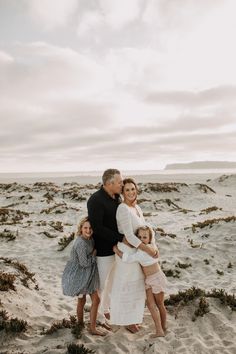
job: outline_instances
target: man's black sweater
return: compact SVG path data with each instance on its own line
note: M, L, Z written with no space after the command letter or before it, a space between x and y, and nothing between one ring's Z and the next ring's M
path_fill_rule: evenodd
M117 242L122 241L124 235L120 234L118 231L116 219L116 214L117 208L121 201L119 195L115 195L114 200L101 186L101 189L94 193L89 199L87 203L88 212L88 216L93 230L93 236L95 243L95 247L97 251L97 256L109 256L114 254L112 248Z

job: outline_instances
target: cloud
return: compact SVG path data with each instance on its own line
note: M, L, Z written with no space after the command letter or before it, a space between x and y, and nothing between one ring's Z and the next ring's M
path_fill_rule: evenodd
M3 119L1 123L0 142L2 154L1 161L6 169L32 168L43 169L69 169L84 168L100 169L107 164L127 167L153 168L152 163L158 168L161 164L182 160L221 158L225 156L232 158L235 150L234 136L236 130L235 115L236 73L235 69L236 53L232 39L236 28L234 16L235 2L215 0L198 1L136 0L101 0L97 1L73 0L62 1L26 0L21 4L15 0L8 4L0 14L4 29L0 34L2 46L0 53L0 114Z
M99 0L99 4L102 12L108 25L112 28L116 30L119 30L131 22L137 19L140 14L141 6L143 2L142 0L128 0L130 1L122 0Z
M28 0L29 11L34 21L43 26L43 30L52 30L62 26L64 27L73 16L78 8L78 1L76 0Z
M145 100L151 103L170 104L185 106L193 106L215 104L221 102L234 102L236 94L236 86L219 86L203 90L195 91L160 91L154 92L147 94Z
M69 48L62 48L41 42L26 44L20 44L15 47L11 48L11 55L14 59L0 84L0 90L3 96L16 100L30 102L31 100L38 102L43 99L48 100L55 98L75 97L79 99L98 94L104 90L111 89L113 83L105 68L94 60Z
M98 162L102 161L103 158L106 161L122 161L122 165L132 168L138 167L136 161L138 157L140 169L147 167L150 169L160 168L163 164L169 161L191 161L195 159L199 159L199 157L211 160L214 159L225 159L234 160L235 156L234 152L236 147L235 140L235 133L217 134L211 133L213 134L196 134L160 137L156 139L152 139L150 135L146 141L142 141L142 136L137 137L136 141L124 141L120 142L114 141L95 146L91 146L86 151L86 155L95 157ZM219 141L226 142L223 148ZM198 144L200 140L202 144ZM212 155L212 151L214 151L214 155Z
M221 2L220 0L207 0L203 2L196 0L191 0L186 2L186 0L177 0L173 1L159 0L150 0L146 1L146 5L142 15L142 20L146 23L150 25L154 25L158 27L160 32L162 30L168 31L173 30L183 30L184 28L193 26L199 21L199 17L203 18L207 13L217 6L220 6Z
M12 60L14 60L12 56L7 53L3 51L0 51L0 67L2 67L2 66L10 63L14 61Z
M146 31L145 26L140 20L145 2L145 0L129 0L131 1L117 0L109 1L105 0L101 0L96 2L88 2L84 3L79 12L77 28L76 32L79 38L80 44L83 47L91 53L97 56L106 54L108 49L127 47L134 48L140 45L146 45L149 40L149 33Z
M3 166L10 171L14 165L14 162L22 168L27 171L59 170L101 170L110 166L115 166L121 169L159 169L163 167L168 163L173 162L189 161L202 159L209 160L215 159L230 160L235 160L235 134L231 133L223 134L198 134L160 137L156 139L146 136L146 141L140 141L144 137L139 135L135 141L130 141L126 138L120 139L115 133L108 132L99 136L87 134L83 136L81 141L79 137L71 139L67 136L59 138L50 133L51 146L48 141L41 140L41 144L32 145L30 143L18 151L9 149L0 159Z
M1 123L0 142L1 151L5 153L10 153L18 155L29 152L33 156L36 152L41 154L54 152L55 154L59 154L63 157L67 154L68 150L84 149L88 146L96 144L102 141L106 141L109 137L109 130L112 123L109 110L107 105L97 104L90 102L80 102L76 101L72 102L64 101L66 102L55 102L50 104L50 110L41 113L37 115L29 112L22 117L17 117L17 113L12 110L8 115L4 115L4 122Z
M123 0L100 0L96 3L90 2L85 2L77 0L27 0L30 14L33 20L40 25L43 26L43 30L50 31L58 29L56 28L64 27L72 21L74 26L76 17L79 17L79 22L77 32L80 36L86 34L89 30L101 25L103 23L111 29L116 31L120 30L134 21L137 20L141 13L142 7L144 0L131 0L127 1Z
M6 51L5 56L13 59L7 64L11 69L3 80L0 111L4 119L1 126L1 150L5 153L2 162L5 167L10 166L7 161L20 161L25 168L37 158L43 161L42 169L51 169L55 161L62 161L64 168L76 166L75 161L82 161L86 157L86 162L80 164L81 168L91 169L92 161L96 161L97 167L115 161L134 168L138 156L144 168L151 168L151 162L158 158L159 164L156 168L164 161L169 162L186 159L201 153L209 159L213 151L220 159L227 150L229 158L235 146L233 135L229 131L235 131L234 122L234 115L230 109L227 113L228 105L234 101L235 86L212 87L206 90L192 91L151 91L143 86L141 96L137 96L138 90L130 94L130 82L136 87L142 80L143 70L140 69L140 77L135 77L135 63L144 69L148 66L149 56L147 62L136 60L135 51L123 50L123 60L133 59L133 65L126 69L127 81L122 78L115 78L110 74L115 72L116 65L111 69L113 59L104 62L104 66L69 48L60 48L44 43L38 42L25 45L19 45L9 55ZM161 117L160 112L166 112L160 108L165 106L170 114ZM218 142L226 141L223 147ZM142 92L148 92L147 96ZM143 103L140 97L144 98Z
M105 23L104 18L100 12L92 10L89 10L81 14L79 17L79 23L77 27L77 36L82 37L92 32L93 32L93 36L97 35L96 31L102 27Z
M103 97L103 93L112 89L113 83L106 69L95 61L69 48L59 48L46 43L36 42L28 44L19 44L11 47L10 52L3 55L4 61L0 61L0 69L5 74L1 76L0 91L0 115L4 118L1 122L0 142L1 150L5 154L4 163L6 158L18 158L18 163L24 155L31 156L42 154L47 151L51 154L55 154L65 148L64 154L60 152L62 159L66 154L68 145L72 150L83 142L83 146L95 143L92 139L84 140L83 133L95 134L94 139L96 139L96 134L105 127L109 128L113 121L111 111L110 103Z
M143 85L145 87L149 87L149 80L158 80L159 74L158 64L160 59L159 55L156 51L149 48L133 48L125 47L121 49L112 49L106 54L105 59L106 66L108 67L113 74L113 76L118 83L131 88L135 88L139 85Z
M6 86L8 86L8 78L11 74L14 63L14 59L12 55L11 55L5 51L0 51L0 74L1 78L0 83L0 93L1 91L1 85L4 93L5 89L6 91ZM1 97L0 99L1 101Z
M90 161L96 161L97 165L105 161L121 161L125 164L129 162L134 166L138 157L141 164L147 161L155 161L158 157L159 165L168 158L170 161L189 160L193 159L193 156L206 156L206 158L211 159L214 150L214 159L223 158L226 153L228 159L233 159L236 146L235 139L235 130L226 132L213 129L198 130L195 126L191 128L191 120L187 129L178 122L180 128L173 127L165 130L158 126L158 125L152 129L144 126L139 128L134 127L115 129L105 123L98 130L86 129L84 125L71 126L68 130L68 125L60 126L56 126L54 130L47 129L41 132L37 127L31 135L27 130L23 129L19 138L17 138L16 129L12 133L12 140L7 137L1 140L1 151L5 151L8 157L18 156L20 160L24 156L42 155L46 161L51 161L52 156L63 159L71 159L71 163L75 157L81 160L84 158Z
M213 87L205 90L193 91L154 91L147 94L144 102L153 104L158 109L161 107L172 107L176 114L171 115L170 120L160 125L159 130L160 132L185 131L222 131L229 131L236 130L236 118L235 114L236 106L235 98L236 90L236 86L220 86L218 87Z

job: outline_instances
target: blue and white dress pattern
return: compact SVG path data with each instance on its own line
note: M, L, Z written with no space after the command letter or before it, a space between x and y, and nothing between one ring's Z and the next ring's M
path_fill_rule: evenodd
M80 294L91 294L96 291L99 287L99 278L97 266L96 261L96 257L91 254L94 248L94 241L92 238L88 239L81 237L77 237L74 242L71 252L70 257L65 267L62 277L62 287L64 295L73 296L77 296Z

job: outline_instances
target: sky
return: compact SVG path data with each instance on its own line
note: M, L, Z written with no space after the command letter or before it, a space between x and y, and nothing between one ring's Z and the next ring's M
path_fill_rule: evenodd
M0 172L73 171L88 171L115 168L123 170L162 170L167 164L209 160L236 161L236 46L235 42L236 24L235 18L236 4L233 0L0 0Z

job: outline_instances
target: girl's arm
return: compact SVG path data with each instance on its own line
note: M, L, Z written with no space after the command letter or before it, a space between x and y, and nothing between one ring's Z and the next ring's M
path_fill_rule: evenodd
M77 243L76 251L78 258L79 265L84 268L90 267L90 266L96 262L96 258L94 254L92 253L89 254L86 245L83 243L79 243L78 245Z
M146 245L142 243L137 247L140 249L145 252L149 255L154 258L158 258L159 256L159 252L157 248L158 247L154 247L149 244L150 245Z

